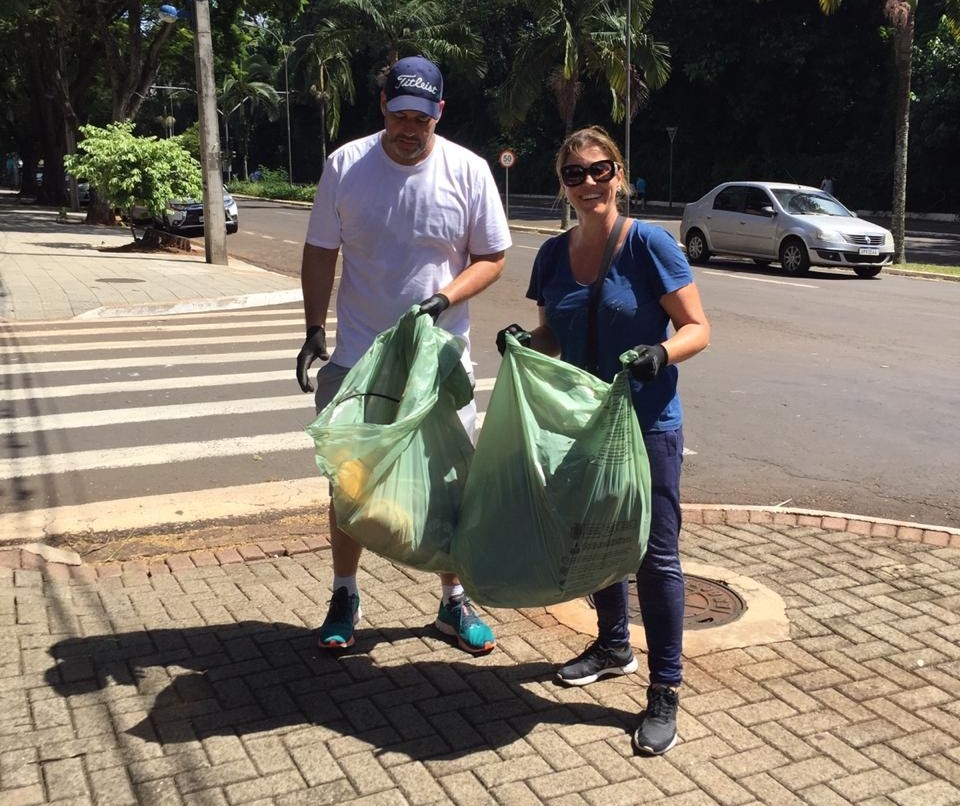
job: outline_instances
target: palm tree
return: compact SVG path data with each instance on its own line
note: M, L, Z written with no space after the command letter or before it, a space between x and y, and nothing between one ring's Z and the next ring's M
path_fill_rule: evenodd
M501 97L500 118L504 126L511 126L523 120L545 86L554 99L564 126L565 136L573 132L576 108L585 78L609 87L612 120L624 121L627 82L626 49L627 19L606 0L526 0L532 25L522 40ZM669 48L652 38L645 29L653 7L653 0L635 0L631 11L630 39L633 50L630 67L631 111L637 110L646 99L650 90L663 86L669 76ZM569 224L569 205L563 204L561 226L565 229Z
M328 18L322 21L298 65L301 82L299 86L308 85L308 93L316 103L321 115L321 162L326 162L328 138L334 140L339 132L343 103L351 104L355 101L356 93L350 57L352 50L339 31L335 22Z
M912 56L918 0L884 0L884 13L891 27L894 53L895 83L895 141L891 227L895 245L894 263L905 263L905 223L912 66ZM944 4L944 19L955 32L960 28L960 0L947 0ZM844 0L818 0L821 11L826 15L832 15L840 9Z
M904 242L905 224L910 92L915 18L918 0L884 0L884 13L891 26L894 55L895 79L895 143L891 229L894 239L894 263L905 263L905 246ZM843 0L818 0L821 11L826 15L833 15L841 7Z
M249 138L250 121L258 111L262 111L271 122L279 117L280 94L271 83L259 79L272 77L274 70L259 54L245 54L238 66L236 75L229 76L224 80L220 94L220 106L227 126L231 112L240 109L243 122L242 133L243 171L245 180L249 179L248 166Z
M487 72L482 57L482 42L480 37L459 21L451 18L449 5L433 0L340 0L337 4L339 20L329 32L345 43L376 48L384 59L383 77L390 66L403 56L421 54L437 62L466 68L482 77Z

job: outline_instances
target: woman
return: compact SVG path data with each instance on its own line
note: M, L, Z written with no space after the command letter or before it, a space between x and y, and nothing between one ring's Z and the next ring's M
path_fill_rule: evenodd
M677 743L676 723L682 672L681 658L684 604L684 583L679 554L680 510L679 482L683 448L682 415L677 390L677 364L702 351L709 344L710 330L689 265L673 237L662 228L631 220L621 231L596 303L596 375L609 382L620 368L619 355L632 348L638 356L630 365L632 398L650 461L652 487L650 536L647 551L637 575L639 599L648 648L649 682L646 705L632 738L635 751L648 755L661 755ZM604 249L619 220L618 195L626 192L622 156L614 140L600 127L589 127L570 134L557 153L556 169L564 194L577 213L578 226L545 242L537 254L527 295L539 305L539 326L529 333L514 324L499 332L497 342L502 354L507 331L532 348L585 368L589 366L587 329L590 286L599 276ZM604 676L631 673L639 667L629 644L627 579L594 593L599 637L583 653L559 669L558 679L568 685L587 685Z

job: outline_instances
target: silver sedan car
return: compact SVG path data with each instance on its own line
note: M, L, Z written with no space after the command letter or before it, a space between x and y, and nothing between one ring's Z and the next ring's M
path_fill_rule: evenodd
M717 186L697 201L686 205L683 213L680 235L691 263L704 263L714 254L748 257L762 266L777 262L787 273L798 274L808 271L811 265L851 268L862 278L875 277L894 255L893 236L889 230L859 218L828 193L812 187L793 184L766 182L728 182Z

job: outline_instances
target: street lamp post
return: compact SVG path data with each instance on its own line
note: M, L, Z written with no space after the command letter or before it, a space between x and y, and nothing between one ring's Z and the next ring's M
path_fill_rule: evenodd
M251 20L245 20L244 24L269 34L276 40L284 57L283 63L284 69L285 120L286 126L288 165L288 182L293 185L292 138L291 134L290 101L288 66L288 59L296 44L303 39L310 38L314 34L305 34L298 37L290 43L286 43L274 31L262 26Z
M631 172L630 160L631 144L630 132L631 122L631 19L632 15L631 0L626 0L625 52L625 68L626 76L624 105L625 109L624 166L625 198L625 215L630 216Z
M212 38L209 11L209 0L189 0L189 11L194 37L194 47L198 92L198 112L203 180L204 233L206 262L218 265L228 265L226 245L226 225L223 198L223 184L220 162L220 148L214 76ZM174 22L183 15L174 6L164 5L159 10L161 19L165 22Z
M666 129L669 139L669 163L668 186L668 209L672 209L672 183L673 161L673 147L674 139L678 129L676 126L668 126Z

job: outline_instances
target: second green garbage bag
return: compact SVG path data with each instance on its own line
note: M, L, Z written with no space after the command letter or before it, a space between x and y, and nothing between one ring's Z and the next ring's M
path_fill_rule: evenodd
M501 607L545 606L585 596L637 570L646 549L650 523L650 470L640 428L632 405L627 370L619 372L611 385L569 364L529 350L508 335L507 347L487 409L468 475L460 516L451 547L452 559L468 594L480 604Z
M451 571L450 546L473 448L456 412L473 398L470 380L461 362L463 342L435 325L429 316L417 316L418 306L414 306L390 329L378 335L373 345L348 372L337 396L306 429L315 441L317 467L332 483L332 501L340 528L362 545L390 559L424 570Z

